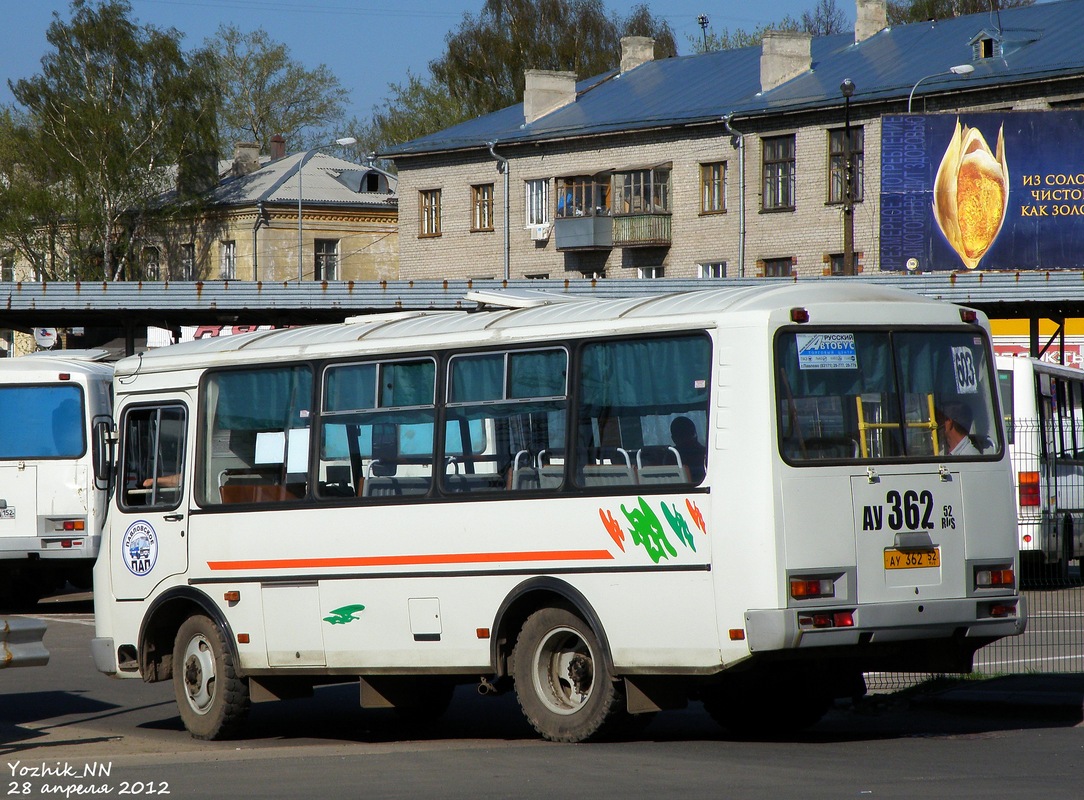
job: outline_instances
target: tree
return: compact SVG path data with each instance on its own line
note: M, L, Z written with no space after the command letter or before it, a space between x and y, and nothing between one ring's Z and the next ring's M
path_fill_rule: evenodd
M280 133L300 150L342 135L341 130L332 131L333 125L342 121L349 93L326 65L309 70L290 58L289 49L283 44L273 41L262 28L246 34L233 25L224 25L204 43L204 54L214 65L215 82L223 102L219 117L220 153L230 154L237 141L257 142L266 153L271 137Z
M895 25L937 19L945 19L968 14L988 12L991 8L990 0L887 0L887 19L889 25ZM998 0L1001 9L1033 5L1036 0Z
M19 222L8 220L8 230L26 230L28 222L48 226L57 220L59 241L53 245L60 258L37 260L45 278L89 278L120 279L131 261L136 242L158 212L163 191L176 186L178 173L182 179L174 206L179 209L213 170L209 156L214 154L216 101L205 63L201 58L187 59L180 48L180 33L138 25L130 18L131 6L124 0L72 0L70 22L64 22L56 12L46 37L53 50L42 58L42 74L9 84L16 100L26 111L26 124L21 128L24 187L36 181L41 188Z
M850 29L845 13L837 6L836 0L818 0L817 5L810 11L802 12L801 29L815 36L826 36L844 32Z
M625 35L645 35L655 39L656 58L666 58L677 54L673 33L666 21L653 17L645 4L635 7L626 19L608 15L601 0L486 0L477 17L466 13L457 29L446 36L446 52L429 64L428 75L410 75L406 84L391 85L391 97L374 110L371 124L358 134L368 148L373 150L440 130L453 124L504 108L522 100L527 69L571 71L582 79L618 68L621 56L620 38Z

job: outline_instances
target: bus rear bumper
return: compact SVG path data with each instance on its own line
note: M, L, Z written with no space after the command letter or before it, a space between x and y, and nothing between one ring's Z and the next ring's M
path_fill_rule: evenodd
M1021 596L991 599L972 598L904 603L867 604L853 610L852 625L841 627L815 627L809 620L820 612L831 619L839 612L838 608L814 609L772 609L747 611L745 615L747 639L751 653L812 648L848 646L859 647L913 641L957 639L981 639L987 641L1022 633L1026 626L1026 600ZM990 614L996 604L1000 616Z

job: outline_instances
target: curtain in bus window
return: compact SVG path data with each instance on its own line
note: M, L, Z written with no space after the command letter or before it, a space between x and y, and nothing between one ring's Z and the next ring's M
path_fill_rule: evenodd
M584 408L596 410L611 408L692 408L706 405L709 391L710 343L704 336L665 339L652 339L595 344L584 347L582 363L580 401Z
M381 368L380 406L385 408L432 405L434 401L435 371L435 363L429 359L424 361L384 364Z
M211 379L218 385L219 399L215 414L217 428L237 430L285 429L307 423L312 393L312 379L310 370L305 367L235 371L215 373Z
M324 410L328 412L371 409L376 407L377 364L359 364L336 367L328 370L327 374L324 399Z
M577 444L573 469L577 484L584 487L621 486L640 483L678 483L699 482L705 473L707 409L710 387L710 341L703 335L597 343L584 346L581 367Z
M504 354L454 358L450 366L449 403L478 402L500 400L504 398Z
M567 354L562 350L537 351L510 355L509 398L551 397L564 396L566 389Z
M3 427L0 437L0 458L77 458L86 450L82 390L76 385L58 386L20 386L0 388L0 417Z

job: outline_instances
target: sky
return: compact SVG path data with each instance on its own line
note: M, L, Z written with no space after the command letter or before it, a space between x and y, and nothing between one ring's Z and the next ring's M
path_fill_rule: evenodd
M245 33L262 27L272 39L289 47L291 57L309 69L325 64L351 94L345 116L366 120L389 94L388 85L405 82L409 71L424 75L429 62L443 55L446 34L458 28L465 12L477 16L484 0L130 0L133 17L138 23L180 30L184 49L196 49L223 24L234 24ZM709 18L709 31L752 29L790 16L797 18L815 6L817 0L729 0L603 0L607 8L622 17L643 1L655 16L665 17L674 31L680 54L692 53L690 38L703 35L696 18L702 14ZM0 79L0 105L14 102L7 82L39 74L41 57L50 50L45 33L56 11L64 22L71 18L68 0L0 0ZM836 0L852 25L855 6L853 0Z

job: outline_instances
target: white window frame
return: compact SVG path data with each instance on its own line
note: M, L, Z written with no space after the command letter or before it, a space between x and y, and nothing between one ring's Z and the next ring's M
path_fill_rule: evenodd
M236 279L237 254L236 253L236 241L232 240L222 241L220 251L221 255L220 272L220 278L223 280L232 280Z
M550 196L551 192L551 185L549 179L533 179L524 182L525 192L525 226L530 227L538 225L548 225L551 221Z
M698 279L722 279L726 277L726 270L727 264L724 260L714 262L703 262L697 264L698 272Z

